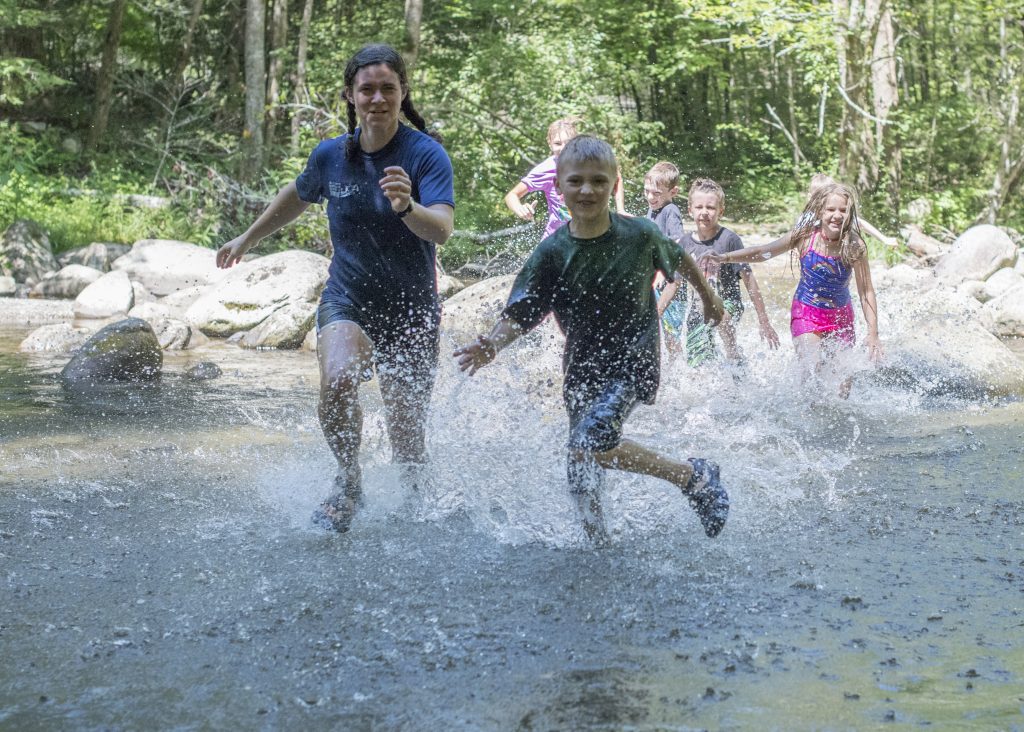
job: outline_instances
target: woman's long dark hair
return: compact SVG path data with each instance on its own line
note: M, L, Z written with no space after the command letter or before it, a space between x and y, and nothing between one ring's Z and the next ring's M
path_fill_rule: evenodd
M441 136L435 132L427 130L425 121L415 108L411 99L405 62L399 52L387 44L368 44L360 49L347 63L344 73L344 85L346 92L351 93L355 77L359 70L364 67L385 64L399 77L401 88L404 93L401 109L407 119L418 129L426 133L439 142L442 142ZM347 116L349 135L346 146L346 155L350 158L354 157L358 148L354 133L357 123L355 106L346 93Z

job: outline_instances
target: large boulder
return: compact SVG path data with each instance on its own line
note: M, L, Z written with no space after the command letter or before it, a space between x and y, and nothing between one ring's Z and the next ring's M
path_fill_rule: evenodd
M126 383L147 383L160 379L163 360L163 354L155 333L148 323L140 319L130 318L106 326L91 337L72 357L61 373L62 382L68 387L88 387L96 385Z
M165 350L183 350L188 348L191 344L193 332L192 327L180 320L169 318L156 318L149 321L157 338L161 348Z
M148 239L136 242L128 253L114 260L111 266L112 270L125 272L132 280L140 283L155 296L162 297L188 287L208 285L221 280L227 271L216 267L215 251L191 243L171 240Z
M505 306L515 275L503 275L482 280L463 289L452 297L444 301L441 328L453 336L459 344L489 331Z
M87 287L101 278L104 273L98 269L78 264L70 264L57 271L48 274L34 286L31 292L31 297L65 299L74 299Z
M904 263L900 263L888 269L881 269L872 272L873 283L880 292L891 290L902 292L906 290L921 291L932 289L937 285L937 279L933 271L929 268L915 268Z
M57 261L53 255L48 235L36 222L21 220L10 225L4 233L0 248L0 275L12 276L16 282L34 285L48 273L60 269Z
M0 297L9 297L14 296L17 291L17 283L13 277L8 275L0 275Z
M174 317L180 319L184 319L185 314L188 310L199 298L212 290L212 286L201 286L187 287L160 298L157 302L160 305L165 307L169 311L170 317Z
M315 253L293 250L270 255L232 267L223 279L199 298L185 313L185 321L211 336L224 337L256 327L276 311L288 305L300 303L315 304L327 279L329 259Z
M110 271L112 262L130 251L131 245L95 242L86 246L67 251L59 256L58 260L61 266L76 264L94 268L104 272Z
M20 344L19 351L26 352L46 352L67 353L81 346L88 339L90 331L84 328L76 328L68 323L58 323L41 326L30 333Z
M1002 268L986 280L984 284L984 290L982 302L986 302L997 298L1024 283L1024 277L1014 269L1010 268Z
M1007 234L996 226L988 225L981 225L970 228L955 240L950 250L939 259L935 267L936 275L945 282L955 284L965 280L986 280L997 271L1005 267L1013 267L1017 258L1017 248Z
M313 327L317 308L317 303L298 302L288 304L274 311L262 322L243 336L240 341L241 345L248 348L267 349L296 349L301 347L307 335Z
M75 317L88 319L93 318L105 318L127 314L134 304L134 290L127 274L122 271L113 271L105 274L84 289L76 298L74 304Z
M998 336L1015 337L1024 336L1024 283L1020 283L986 303L983 309L983 314L986 323L990 330Z
M901 318L890 321L890 329L885 335L888 352L881 375L931 394L954 394L968 396L983 394L1024 394L1024 363L983 325L982 306L972 298L955 291L936 289L921 294L908 302Z

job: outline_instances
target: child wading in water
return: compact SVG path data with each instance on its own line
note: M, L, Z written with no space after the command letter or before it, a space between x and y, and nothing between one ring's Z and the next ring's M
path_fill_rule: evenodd
M681 244L687 253L699 261L707 252L722 254L744 250L742 240L734 231L720 225L720 219L725 210L725 192L718 183L708 178L699 178L692 182L688 196L688 210L696 226L696 232L684 234ZM726 356L733 362L742 363L742 355L736 341L735 327L744 310L740 287L741 280L746 288L758 319L760 336L773 350L779 346L779 337L769 321L757 281L748 264L726 264L719 267L713 283L722 299L727 313L719 329ZM686 319L686 345L688 366L698 366L713 359L716 354L712 331L706 324L696 302L691 302ZM670 297L676 286L670 284L661 298Z
M532 192L540 192L544 195L548 213L548 217L542 239L548 237L569 220L570 212L566 206L561 192L556 188L556 166L559 155L569 141L578 135L577 124L578 120L574 118L565 118L554 121L548 128L547 142L552 155L531 169L505 196L504 202L515 215L525 221L533 221L537 202L524 203L522 198ZM617 174L614 192L617 212L624 213L624 190Z
M647 217L654 222L662 234L678 244L685 234L681 211L673 200L678 193L679 171L675 165L667 161L662 161L655 164L644 177L644 196L649 205ZM686 288L665 279L658 273L654 283L655 292L658 297L657 305L668 354L673 358L682 351L681 339L686 310ZM667 288L670 292L663 300L660 296Z
M848 186L832 182L822 185L813 192L793 230L778 240L769 244L721 254L712 252L705 257L714 265L742 262L759 262L793 249L799 252L801 277L791 306L791 331L798 358L810 370L819 371L823 356L831 356L837 349L850 348L855 344L854 317L848 285L851 274L855 279L868 332L865 341L870 359L876 362L881 359L882 351L877 328L877 305L865 245L860 235L855 194ZM840 397L847 398L852 382L848 377L840 386Z
M461 369L472 374L493 360L497 353L552 312L565 335L563 399L569 415L568 482L587 536L599 543L608 540L598 495L605 467L655 476L676 485L696 511L709 538L720 534L730 509L727 491L720 485L718 465L706 459L674 460L621 437L623 423L638 402L653 403L659 383L659 328L652 281L657 271L670 280L680 271L701 296L709 323L720 320L724 307L693 261L676 243L663 236L651 220L611 214L608 198L617 176L616 158L609 144L587 135L569 141L557 161L557 185L572 215L570 222L539 244L515 280L506 307L490 333L453 352Z

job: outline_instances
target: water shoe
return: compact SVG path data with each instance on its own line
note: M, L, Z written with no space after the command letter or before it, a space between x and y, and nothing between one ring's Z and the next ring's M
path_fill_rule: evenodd
M714 539L722 530L727 520L729 509L729 495L720 483L719 466L710 460L692 458L687 461L693 466L693 474L684 491L690 505L696 512L708 537Z

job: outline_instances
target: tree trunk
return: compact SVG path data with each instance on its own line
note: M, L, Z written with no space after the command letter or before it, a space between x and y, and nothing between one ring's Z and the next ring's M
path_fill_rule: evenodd
M872 92L874 107L877 154L882 166L881 176L888 203L886 210L889 214L887 224L898 231L901 198L902 168L902 145L898 135L898 126L887 124L899 104L899 82L897 70L897 51L890 4L884 1L879 4L878 13L877 32L875 36L871 69Z
M278 102L281 91L281 84L287 40L288 0L274 0L272 8L270 62L269 67L267 95L268 104L264 150L264 168L269 164L281 116L281 109Z
M296 68L293 85L293 102L296 106L291 117L291 134L290 151L293 155L298 152L302 117L304 116L300 106L308 100L305 86L306 80L306 67L308 52L308 44L309 32L313 10L314 0L305 0L299 34L296 62Z
M245 114L240 175L243 181L251 181L256 177L263 160L263 128L266 100L265 31L265 0L246 0L245 45Z
M183 39L182 48L172 79L174 84L179 84L191 60L191 49L194 41L195 33L205 0L193 0L189 19L185 35Z
M405 0L405 46L403 55L407 65L410 69L415 66L420 50L423 4L423 0Z
M112 91L125 8L127 0L114 0L108 19L104 38L101 64L97 84L92 123L86 142L86 151L93 152L105 136L112 100Z

